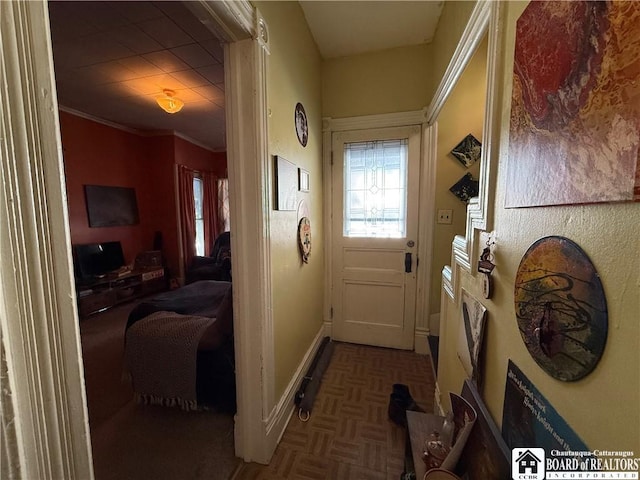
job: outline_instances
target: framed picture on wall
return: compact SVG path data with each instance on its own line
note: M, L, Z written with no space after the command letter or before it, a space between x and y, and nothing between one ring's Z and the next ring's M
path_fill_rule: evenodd
M302 192L309 192L310 187L309 186L310 181L309 172L301 168L298 168L298 176L299 190Z
M298 190L298 171L295 165L281 156L274 156L275 180L276 185L275 192L276 196L275 203L276 210L287 211L296 211L297 199L296 195Z

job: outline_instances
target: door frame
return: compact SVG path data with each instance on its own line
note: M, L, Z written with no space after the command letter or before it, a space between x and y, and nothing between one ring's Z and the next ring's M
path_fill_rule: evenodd
M0 2L0 83L5 106L0 113L0 177L4 186L0 194L0 317L0 373L4 385L0 393L0 439L4 445L0 454L4 471L19 478L40 478L93 479L93 467L69 234L64 173L47 4L45 0L29 2ZM201 1L198 5L202 16L226 42L225 49L225 72L227 108L230 193L236 197L230 204L237 234L232 237L234 278L234 321L239 399L235 427L236 454L248 461L267 463L275 446L266 422L273 399L273 329L270 312L269 247L266 187L255 193L255 185L268 185L268 167L266 103L266 64L268 28L258 12L247 0Z
M334 251L331 240L333 233L331 205L333 205L333 194L331 176L333 154L332 149L332 138L334 132L409 126L417 125L421 127L420 168L418 220L418 253L419 265L417 269L416 302L416 314L414 332L414 349L417 353L428 354L429 350L427 338L429 334L429 313L430 309L429 294L431 286L431 272L433 236L430 227L434 223L436 158L431 147L436 141L436 127L427 123L427 108L421 110L395 113L341 118L337 119L327 117L323 118L323 188L325 192L324 204L325 244L326 251L325 262L325 335L331 335L332 325L331 292L333 281L331 268Z
M459 280L461 269L475 276L477 272L472 266L472 259L478 258L480 253L480 231L490 231L493 227L493 205L495 201L497 166L498 161L497 156L500 132L496 127L499 121L501 104L501 98L499 94L499 76L503 73L500 58L503 29L502 22L502 14L504 7L501 2L476 2L462 36L429 107L427 116L430 124L437 125L437 117L468 63L486 35L488 38L486 104L483 126L481 161L479 177L479 194L469 200L466 211L466 229L464 235L457 235L452 242L452 263L444 267L442 273L442 288L447 297L459 306L461 286ZM432 155L436 155L437 144L434 143Z

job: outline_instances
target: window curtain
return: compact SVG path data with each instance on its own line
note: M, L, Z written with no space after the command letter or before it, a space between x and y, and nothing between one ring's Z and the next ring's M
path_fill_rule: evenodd
M180 213L182 221L182 226L181 233L185 268L189 267L196 252L195 247L195 207L193 187L194 171L182 165L178 165L178 190L180 205Z
M204 236L205 256L211 255L215 241L218 236L221 232L221 227L219 219L218 206L218 191L217 178L211 172L203 172L201 176L203 183L203 206L204 228Z
M223 178L218 180L218 201L219 219L221 227L221 232L230 231L230 218L229 201L228 178Z

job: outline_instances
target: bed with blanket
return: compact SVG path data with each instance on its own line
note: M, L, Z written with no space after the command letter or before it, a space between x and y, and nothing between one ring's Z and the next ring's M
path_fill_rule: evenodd
M137 402L180 407L186 410L213 408L219 411L235 412L235 371L234 367L232 289L230 282L218 281L200 281L156 296L137 305L130 313L125 330L125 354L128 373L132 381Z

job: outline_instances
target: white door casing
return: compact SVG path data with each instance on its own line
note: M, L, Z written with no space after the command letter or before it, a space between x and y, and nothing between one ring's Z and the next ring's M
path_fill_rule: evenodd
M416 306L416 291L418 239L418 202L421 138L421 127L416 126L337 132L333 133L332 200L332 276L333 281L331 299L333 315L332 335L336 340L404 349L413 349ZM406 211L404 231L389 236L369 233L345 233L344 222L345 215L344 188L345 184L344 151L347 146L366 142L407 139L406 186L405 199ZM378 186L375 182L366 186L378 191ZM375 175L374 171L369 171L369 175Z
M0 365L3 370L0 414L5 415L0 426L1 460L12 459L6 472L14 478L43 478L92 479L93 474L77 317L73 284L69 234L47 6L45 1L0 2L0 88L8 103L0 113L0 176L4 187L0 196L0 298L0 339L2 343ZM231 115L228 143L250 175L230 177L236 192L242 192L247 185L256 185L268 176L257 165L266 165L266 124L264 104L264 47L267 27L248 1L209 2L202 0L203 22L212 21L220 25L225 42L241 44L224 61L236 62L233 93L228 104L241 110L238 115ZM265 320L263 335L256 336L254 326L247 319L264 318L259 314L269 311L269 291L261 277L255 282L249 277L239 282L238 289L245 291L256 282L261 294L247 299L235 319L240 394L252 390L261 402L239 401L236 423L236 453L246 460L265 461L274 447L264 428L265 405L270 403L272 383L272 325ZM265 235L256 235L258 242L231 241L240 258L259 258L269 244ZM249 208L247 226L255 215L261 217L265 203L261 196L258 201L237 199L233 206L237 217ZM252 36L250 48L240 40ZM234 298L234 309L241 302Z

